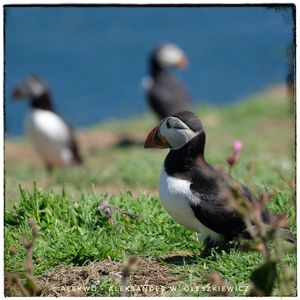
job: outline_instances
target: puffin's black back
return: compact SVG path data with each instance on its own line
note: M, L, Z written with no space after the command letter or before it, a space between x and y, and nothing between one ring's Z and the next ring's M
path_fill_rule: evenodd
M192 110L191 98L188 92L183 84L172 75L169 71L165 69L160 66L155 58L155 52L150 59L150 72L152 77L153 83L147 94L148 102L151 108L157 115L161 119L181 111Z

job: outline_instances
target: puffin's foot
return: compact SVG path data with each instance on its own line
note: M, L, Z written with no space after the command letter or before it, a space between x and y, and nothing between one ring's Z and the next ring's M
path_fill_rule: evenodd
M204 248L200 254L201 259L202 258L206 258L211 256L212 254L212 249L214 248L215 244L215 242L209 237L204 240Z
M209 237L204 240L204 244L205 246L203 250L200 255L201 258L213 257L212 254L212 250L214 250L214 252L219 254L223 251L227 252L227 253L234 247L234 243L231 242L233 241L226 240L220 243L217 243L210 238Z

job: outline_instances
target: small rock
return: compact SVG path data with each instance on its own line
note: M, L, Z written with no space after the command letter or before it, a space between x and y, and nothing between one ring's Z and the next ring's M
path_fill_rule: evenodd
M87 271L85 270L83 270L79 272L79 275L85 279L88 278L89 275Z
M98 272L100 273L98 274L105 275L103 276L108 275L109 275L109 272L107 270L103 270L101 268Z

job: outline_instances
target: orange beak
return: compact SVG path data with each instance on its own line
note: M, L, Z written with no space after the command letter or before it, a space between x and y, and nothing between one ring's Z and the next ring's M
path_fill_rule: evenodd
M182 55L178 63L179 68L184 69L188 67L188 60L186 56L184 55Z
M163 149L168 148L168 146L165 142L165 141L161 139L158 133L158 128L160 126L158 126L154 128L153 128L149 134L148 135L146 139L144 144L144 148L156 148Z

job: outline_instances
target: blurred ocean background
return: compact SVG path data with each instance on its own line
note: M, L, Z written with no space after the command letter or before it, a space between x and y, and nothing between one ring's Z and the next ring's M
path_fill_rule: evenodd
M7 136L23 135L23 124L28 105L25 101L16 103L12 101L11 92L16 84L30 74L39 74L48 82L57 111L75 127L87 127L108 119L124 118L148 111L141 82L148 72L148 56L152 49L163 41L176 43L185 50L190 62L189 68L175 74L182 79L192 95L195 104L206 103L226 105L272 85L284 83L288 69L287 48L293 39L292 17L290 8L278 10L261 7L150 7L5 7L5 123Z

